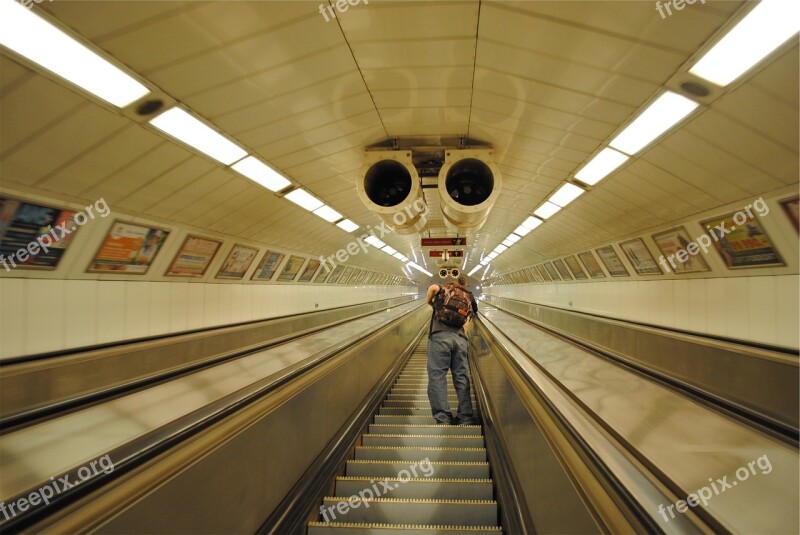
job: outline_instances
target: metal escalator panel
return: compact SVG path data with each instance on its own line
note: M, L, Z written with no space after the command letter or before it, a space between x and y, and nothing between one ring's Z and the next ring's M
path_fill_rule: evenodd
M355 450L355 458L347 462L345 475L336 478L334 496L324 498L317 521L309 523L308 535L376 535L410 533L417 535L499 533L498 514L481 425L434 425L427 396L426 339L417 347ZM448 376L448 390L451 406L458 404L452 382ZM477 404L473 397L473 406L477 412Z

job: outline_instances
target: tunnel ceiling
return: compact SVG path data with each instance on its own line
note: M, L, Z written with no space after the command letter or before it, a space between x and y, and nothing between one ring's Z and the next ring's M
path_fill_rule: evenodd
M453 136L467 136L493 144L504 186L486 226L469 242L467 269L499 243L639 109L731 18L743 2L699 2L662 20L651 2L362 1L326 23L316 1L207 2L91 1L54 0L37 6L203 117L363 228L380 222L355 195L366 146L399 136L433 145ZM0 59L0 152L5 186L86 203L103 196L114 210L161 219L313 254L331 254L351 242L352 236L291 203L88 98L4 53ZM499 271L599 244L796 182L798 171L798 49L796 39L762 63L739 84L532 233L494 263ZM372 252L357 258L361 266L399 274L403 264L387 255ZM419 236L391 235L383 240L412 259L420 253ZM425 193L436 210L435 189Z

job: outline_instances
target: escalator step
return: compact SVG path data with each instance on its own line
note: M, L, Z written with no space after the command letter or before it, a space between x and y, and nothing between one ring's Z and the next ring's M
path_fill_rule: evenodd
M482 436L482 429L480 425L447 426L432 424L413 425L409 424L370 424L368 432L376 434L403 434L420 435L424 434L439 435L475 435Z
M377 479L369 477L337 477L336 482L336 496L343 497L355 496L372 497L411 498L461 500L492 500L493 496L492 479L455 479L435 478L435 469L431 466L428 473L432 473L431 477L420 477L409 479L401 479L396 477Z
M399 461L349 460L346 464L346 475L352 477L370 477L374 478L391 477L396 477L400 471L409 469L409 462ZM437 478L449 478L482 479L489 478L489 462L452 462L430 461Z
M479 435L444 435L440 436L432 435L373 434L366 434L362 436L362 444L365 446L398 446L421 447L446 447L469 448L480 448L484 446L483 436Z
M464 525L481 526L497 524L497 502L488 500L439 500L382 498L365 500L359 498L325 497L323 501L323 508L328 511L328 520L364 523L381 522L400 524L449 525Z
M431 461L486 461L486 448L458 448L436 447L415 447L397 446L393 447L385 446L355 446L355 460L394 460L410 462L423 460L427 459Z
M498 534L502 533L501 528L494 526L436 526L360 523L335 523L313 522L309 524L308 535L399 535L405 533L413 535L474 535L484 533Z
M431 416L431 410L430 406L424 407L425 406L421 406L414 408L407 408L385 407L380 407L378 414L381 415L417 415L421 416L426 415Z
M379 414L374 417L374 424L389 424L393 423L406 424L431 424L436 425L429 408L427 415L408 415L386 414Z

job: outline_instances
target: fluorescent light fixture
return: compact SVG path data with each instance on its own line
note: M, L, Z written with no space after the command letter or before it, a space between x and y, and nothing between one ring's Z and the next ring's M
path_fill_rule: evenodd
M359 225L348 219L346 219L336 224L336 226L344 230L349 233L353 232L359 228Z
M337 221L344 216L330 207L324 204L323 206L314 211L313 213L329 222L334 223L332 222Z
M512 244L518 242L521 238L521 237L513 233L512 233L507 236L506 241L510 241Z
M105 101L120 108L128 105L149 93L149 89L132 77L78 41L18 2L2 1L0 5L0 44Z
M386 246L386 244L376 237L372 235L369 236L365 238L364 237L364 241L370 245L379 249L381 249Z
M698 103L671 91L667 91L656 99L646 108L619 134L610 142L609 146L627 154L632 155L639 151L683 119L699 106Z
M524 236L531 232L531 229L528 228L523 225L521 225L514 230L514 234L521 236Z
M305 209L312 212L323 206L323 202L318 199L303 189L296 189L283 196L287 199Z
M511 247L512 246L514 242L511 241L507 239L506 239L501 242L501 243L507 247Z
M520 225L530 230L532 230L536 228L544 222L542 220L532 216L530 216Z
M559 211L561 208L557 205L549 201L545 201L538 209L534 211L535 215L543 219L547 219Z
M468 274L468 276L471 276L476 272L482 267L481 264L477 264Z
M290 185L290 181L285 178L268 166L251 155L231 166L231 168L240 174L266 188L272 191L278 191Z
M381 251L390 255L393 255L398 252L397 250L387 245L385 247L380 250L383 250Z
M615 170L627 160L628 156L620 152L610 148L605 148L600 152L581 169L575 174L575 178L588 185L593 185L597 183Z
M397 259L404 262L408 262L408 259L403 255L399 252L395 252L392 256L393 256Z
M247 156L247 152L239 146L186 111L177 107L173 107L149 121L153 126L171 136L216 160L226 165L230 165Z
M800 4L792 0L763 0L753 9L717 43L688 71L719 86L726 86L738 78L797 32L800 27Z
M483 266L488 265L491 260L487 258L482 259L479 263L479 265Z
M586 191L582 188L570 183L564 183L548 200L557 206L564 207Z
M501 254L507 250L509 248L508 247L502 244L500 244L492 251L498 254L497 255Z
M419 271L427 275L428 276L432 276L432 273L431 273L420 266L413 262L410 262L406 264L406 265Z

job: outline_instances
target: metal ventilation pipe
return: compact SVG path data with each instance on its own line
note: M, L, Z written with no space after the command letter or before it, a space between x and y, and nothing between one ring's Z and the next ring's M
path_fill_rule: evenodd
M369 210L375 213L399 234L408 234L419 232L426 224L426 206L422 197L422 191L418 174L412 162L411 151L375 151L366 153L366 162L362 170L362 178L357 184L357 191L361 200Z
M498 169L493 160L493 151L489 149L469 149L465 150L445 150L445 161L438 176L438 187L443 218L447 227L452 231L464 233L477 230L484 224L501 190L502 180Z

